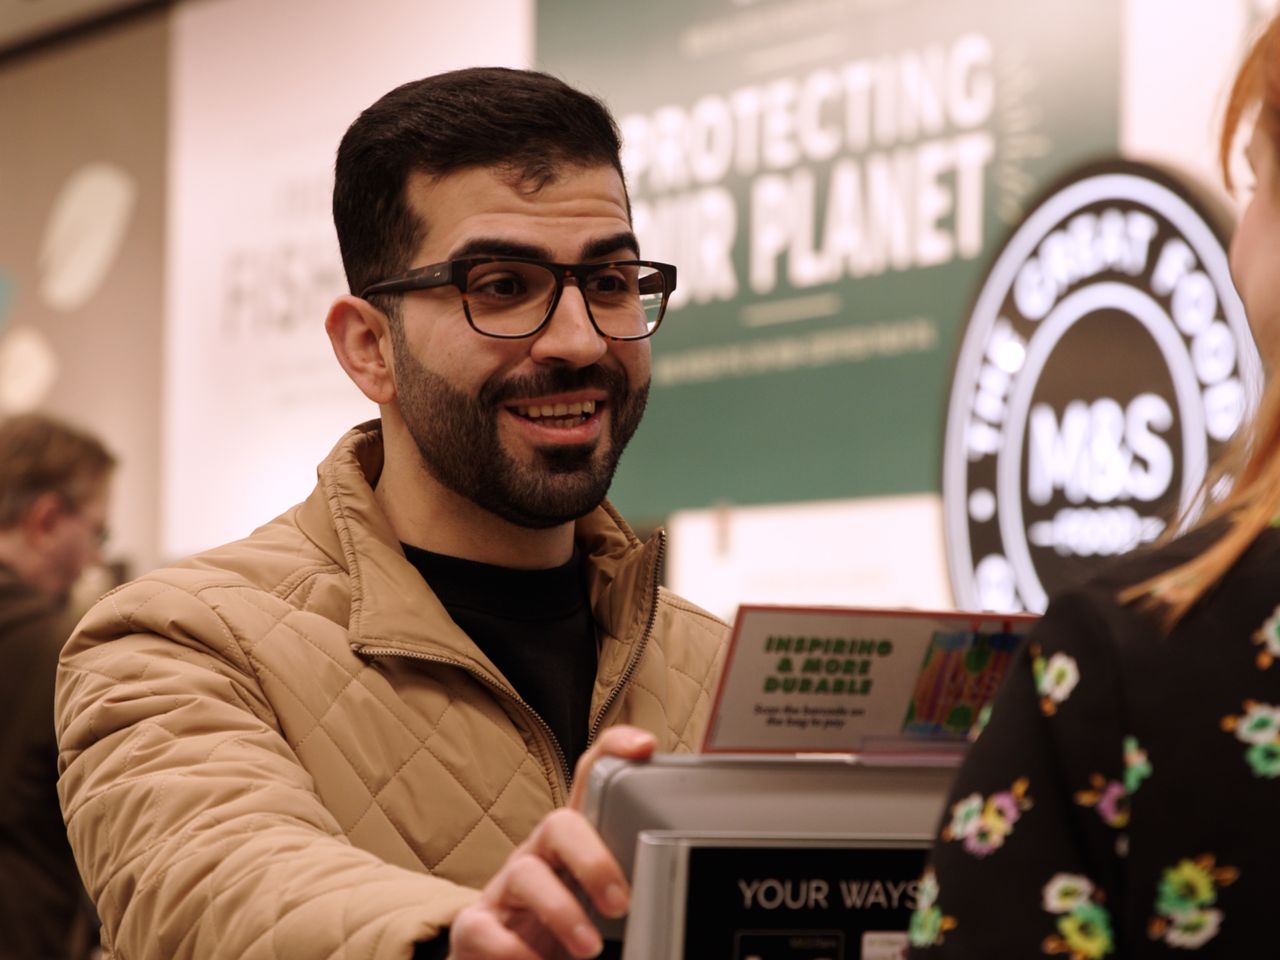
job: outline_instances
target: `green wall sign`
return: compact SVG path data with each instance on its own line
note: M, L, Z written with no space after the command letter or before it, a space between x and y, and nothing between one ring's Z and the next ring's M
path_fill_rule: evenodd
M1065 166L1117 151L1120 9L1108 0L1029 4L1008 0L958 4L944 0L657 0L641 5L539 0L537 64L608 101L623 128L628 179L644 256L676 262L681 276L671 312L654 344L653 390L646 422L631 446L610 496L635 520L658 520L674 510L720 503L766 503L937 491L949 370L955 345L986 261L1032 195Z

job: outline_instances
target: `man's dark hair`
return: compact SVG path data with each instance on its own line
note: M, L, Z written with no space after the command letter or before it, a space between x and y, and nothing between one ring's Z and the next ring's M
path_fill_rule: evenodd
M562 167L611 165L622 175L619 131L604 103L542 72L498 68L468 68L409 82L387 93L361 114L345 133L337 154L333 203L334 220L350 292L357 294L371 284L405 272L427 229L408 207L406 187L412 171L438 176L474 167L502 167L533 191L555 180Z

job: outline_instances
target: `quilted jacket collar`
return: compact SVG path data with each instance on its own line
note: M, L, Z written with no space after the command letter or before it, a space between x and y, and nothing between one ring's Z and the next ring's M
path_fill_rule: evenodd
M403 553L396 536L372 492L384 462L380 422L374 419L348 431L318 468L318 485L295 515L300 530L349 574L351 591L350 632L353 647L392 650L410 655L448 658L497 676L496 669L452 620ZM576 539L588 563L588 585L595 617L606 639L617 639L626 649L639 640L656 599L657 538L643 545L608 502L577 522ZM601 680L615 661L626 660L627 650L602 650Z

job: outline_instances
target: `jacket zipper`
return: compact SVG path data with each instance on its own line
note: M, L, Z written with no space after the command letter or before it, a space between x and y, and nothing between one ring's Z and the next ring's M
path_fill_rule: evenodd
M587 740L587 748L593 743L601 728L606 713L627 686L649 641L656 622L659 602L659 580L665 548L665 531L659 529L657 533L658 543L651 576L651 600L649 613L644 631L632 652L618 682L602 705L591 725Z
M554 733L544 719L522 698L496 681L461 662L447 658L418 652L357 645L357 652L369 656L396 656L433 662L458 668L481 681L518 707L544 735L546 741L552 745L563 781L564 802L567 802L573 779L566 756ZM651 601L645 629L629 657L618 682L600 707L590 727L586 746L590 747L598 735L606 713L629 683L647 646L657 619L660 570L665 550L665 531L659 530L657 548L651 576Z
M551 745L557 761L562 780L561 787L564 794L563 802L567 802L572 781L566 756L554 733L544 719L522 698L496 681L460 661L418 652L356 645L357 652L367 656L394 656L427 661L458 668L484 683L520 709L544 735L545 741Z

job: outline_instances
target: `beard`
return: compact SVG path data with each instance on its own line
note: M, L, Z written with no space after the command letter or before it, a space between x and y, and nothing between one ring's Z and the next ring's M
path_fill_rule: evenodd
M512 524L531 529L547 529L575 520L594 510L605 498L621 455L641 421L649 392L648 381L633 390L624 372L595 364L581 368L553 367L525 377L490 378L475 398L457 389L442 376L426 369L402 341L394 344L396 384L401 414L430 475L445 487ZM590 388L606 391L610 430L602 441L585 444L536 447L530 464L519 463L503 448L499 434L499 416L504 404L517 400Z

